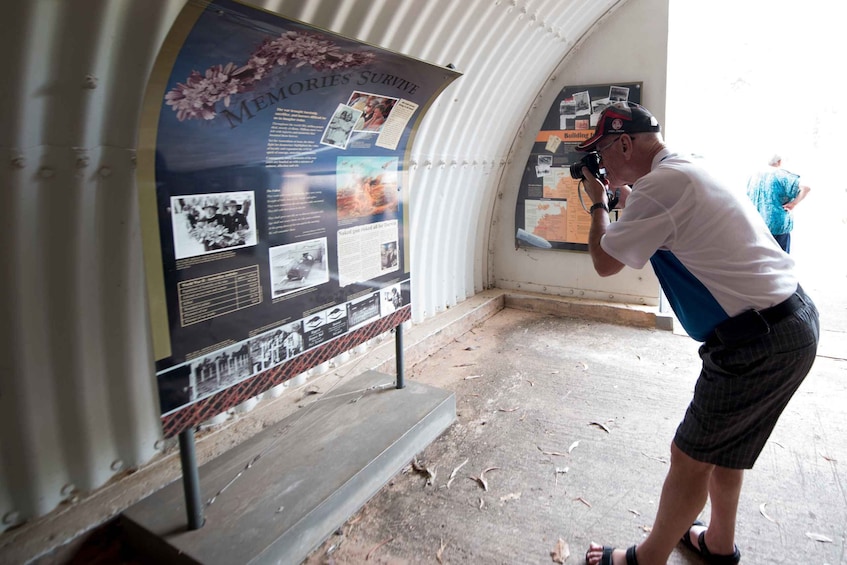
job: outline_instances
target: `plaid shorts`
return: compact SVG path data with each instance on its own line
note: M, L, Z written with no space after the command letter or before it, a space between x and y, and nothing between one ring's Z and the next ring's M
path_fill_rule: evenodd
M699 352L703 364L700 376L696 384L693 398L673 440L677 447L695 460L733 469L748 469L752 468L787 404L808 373L815 359L820 330L818 311L811 300L799 288L797 293L803 300L802 306L778 322L771 324L768 332L743 343L726 344L712 338L701 346Z

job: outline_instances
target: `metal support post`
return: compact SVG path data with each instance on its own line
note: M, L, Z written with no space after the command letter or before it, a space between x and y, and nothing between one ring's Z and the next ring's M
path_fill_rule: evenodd
M183 483L188 523L188 530L197 530L203 526L204 521L199 482L199 474L196 459L194 435L193 429L189 428L180 432L179 437L180 458L182 467Z
M396 367L397 378L396 381L396 388L400 389L404 388L404 359L403 336L403 327L402 323L395 327L395 345Z

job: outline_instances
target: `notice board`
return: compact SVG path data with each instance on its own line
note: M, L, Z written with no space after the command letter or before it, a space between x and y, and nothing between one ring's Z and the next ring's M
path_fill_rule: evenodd
M538 246L556 249L587 251L590 216L583 207L578 194L579 181L570 177L570 165L578 162L586 153L575 151L578 144L590 138L598 122L600 113L609 105L618 101L641 102L641 83L622 82L598 85L568 86L562 89L552 104L535 139L521 179L515 213L516 228L530 235L516 238L517 246Z
M150 315L161 413L165 438L176 434L401 324L411 316L406 165L414 135L428 107L458 72L354 40L230 0L190 1L179 15L156 60L145 97L139 145L138 186Z

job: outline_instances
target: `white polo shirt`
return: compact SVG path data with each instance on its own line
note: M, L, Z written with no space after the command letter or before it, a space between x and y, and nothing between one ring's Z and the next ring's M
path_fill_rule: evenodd
M665 148L653 159L651 172L635 182L619 221L611 223L600 242L604 251L627 266L639 269L649 260L675 313L691 337L703 342L719 322L749 309L763 309L786 300L798 288L793 259L781 250L752 203L735 195L699 166Z

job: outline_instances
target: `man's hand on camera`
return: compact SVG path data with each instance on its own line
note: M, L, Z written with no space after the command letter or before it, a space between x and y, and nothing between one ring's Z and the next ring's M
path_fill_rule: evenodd
M584 176L584 188L586 193L593 203L602 202L608 204L607 191L608 187L593 175L587 167L583 167L582 171Z

